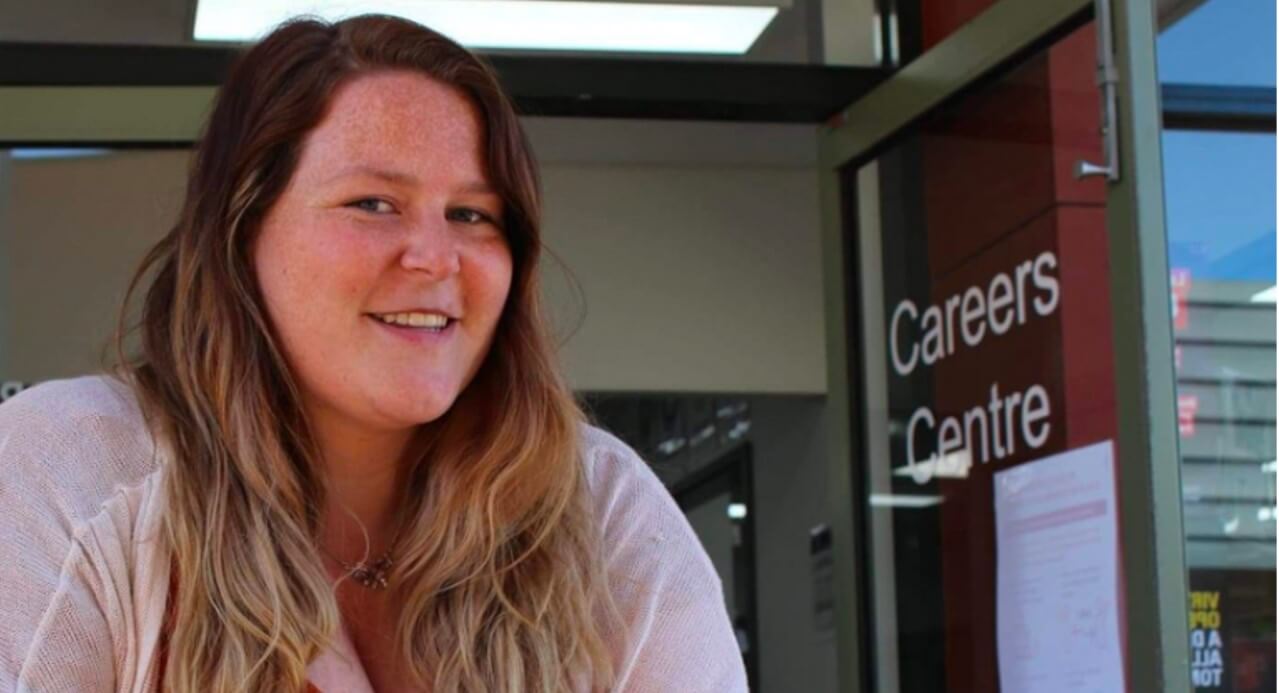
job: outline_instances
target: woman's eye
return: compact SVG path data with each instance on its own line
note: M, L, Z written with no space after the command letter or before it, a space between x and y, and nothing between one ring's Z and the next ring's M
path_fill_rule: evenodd
M393 206L385 200L377 198L364 198L348 203L347 207L354 207L361 210L379 214L384 213L388 213L394 210Z
M453 218L468 224L478 224L492 221L490 217L484 213L471 208L458 208L450 212Z

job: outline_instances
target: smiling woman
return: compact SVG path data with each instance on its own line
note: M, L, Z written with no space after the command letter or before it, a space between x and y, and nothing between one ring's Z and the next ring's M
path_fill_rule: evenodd
M382 441L388 448L372 458L390 467L399 466L394 451L404 448L415 424L438 419L473 378L496 330L512 281L512 255L504 230L485 219L502 215L501 197L476 191L487 177L483 153L483 125L475 108L460 89L415 72L397 69L374 72L345 83L335 91L322 122L307 134L291 181L264 217L251 252L269 318L303 394L333 464L369 475L371 441ZM453 325L440 332L427 332L427 315L452 318ZM370 517L375 530L391 518ZM377 316L396 317L390 327ZM376 498L364 504L386 505Z
M133 352L123 311L113 372L38 385L0 406L0 504L11 517L0 529L0 587L6 618L0 629L0 690L149 691L742 691L746 681L715 570L674 502L634 450L587 422L557 369L543 316L538 281L540 201L536 167L518 120L488 66L440 34L403 20L367 15L333 24L303 20L283 25L242 56L223 87L195 156L183 210L169 234L147 255L129 293L145 288Z

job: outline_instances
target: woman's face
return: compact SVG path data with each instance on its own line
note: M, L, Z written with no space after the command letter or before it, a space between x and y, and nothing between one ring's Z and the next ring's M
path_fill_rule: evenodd
M482 148L482 124L475 108L457 89L412 72L393 71L361 76L343 85L334 95L325 118L307 137L289 185L265 217L253 253L255 269L270 318L311 415L363 434L400 431L443 415L475 375L489 348L510 287L513 260L502 229L503 203L488 187ZM442 317L449 319L442 330L435 326Z

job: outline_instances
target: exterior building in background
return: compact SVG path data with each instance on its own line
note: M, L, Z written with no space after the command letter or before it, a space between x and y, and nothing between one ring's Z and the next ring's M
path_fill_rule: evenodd
M1251 692L1275 690L1276 518L1275 472L1276 442L1276 283L1275 122L1246 118L1252 103L1273 102L1275 86L1275 5L1234 0L1207 0L1163 28L1158 43L1160 79L1168 96L1164 108L1172 116L1163 134L1164 171L1187 569L1189 574L1192 684L1195 690ZM1180 116L1181 109L1200 111L1198 118Z
M767 692L1008 693L1063 691L1275 691L1276 457L1275 4L1255 0L782 0L776 18L744 57L492 55L521 107L544 173L549 264L545 284L569 378L593 417L641 452L691 521L719 573L753 689ZM182 15L179 0L146 0L173 5L141 25L80 22L62 40L133 45L17 44L7 31L46 32L47 17L0 8L0 107L0 402L28 383L92 370L132 266L176 214L190 144L229 50L190 45L188 34L145 43Z

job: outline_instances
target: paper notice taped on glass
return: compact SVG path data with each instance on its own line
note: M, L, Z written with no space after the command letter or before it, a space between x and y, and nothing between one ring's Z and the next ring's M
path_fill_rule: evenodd
M1032 461L994 474L997 553L997 645L1001 691L1022 693L1117 693L1125 690L1120 631L1118 557L1113 444L1109 441Z

